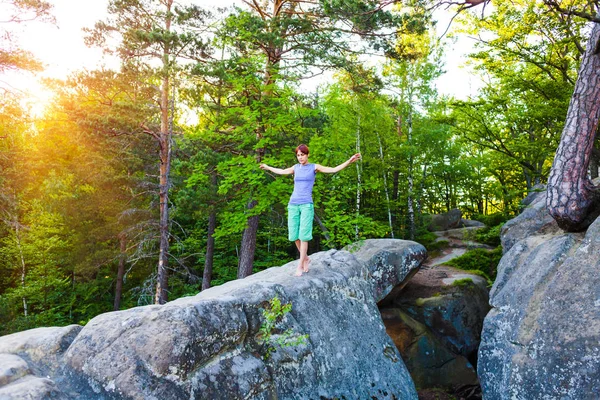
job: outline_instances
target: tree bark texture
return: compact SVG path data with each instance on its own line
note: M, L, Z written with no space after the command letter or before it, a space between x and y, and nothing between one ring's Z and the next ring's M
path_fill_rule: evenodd
M118 311L120 308L120 304L122 296L122 291L123 281L125 273L125 266L127 257L126 250L127 239L125 234L121 233L119 236L120 246L120 253L115 290L114 305L114 311Z
M563 230L574 232L586 229L596 218L600 213L600 197L598 188L594 186L587 174L600 112L600 24L595 22L580 67L575 89L569 105L565 126L562 133L561 139L548 180L547 191L547 209Z
M396 226L397 222L397 211L398 213L397 204L399 196L399 174L400 176L399 170L395 169L392 173L392 201L394 209L394 211L392 214L392 222L393 226Z
M212 209L209 215L207 238L207 243L204 269L203 273L202 290L210 288L212 276L215 240L213 236L216 228L216 212Z
M21 263L21 285L22 289L25 289L26 269L26 265L23 250L21 243L20 230L20 225L17 217L15 217L14 225L15 227L15 235ZM28 315L28 305L27 300L24 295L22 298L24 316L27 317Z
M417 199L417 213L419 226L423 226L423 195L425 191L425 183L427 176L427 164L424 164L422 168L422 175L419 188L419 193Z
M253 263L256 246L256 239L259 222L259 215L248 217L247 226L243 233L240 249L240 254L238 266L238 279L244 278L252 274ZM249 211L256 206L257 202L256 200L252 200L248 206Z
M168 195L170 183L170 171L172 128L170 123L169 102L170 81L169 78L170 48L165 44L163 55L163 74L161 90L161 99L160 103L161 111L161 129L159 142L160 148L160 170L159 187L160 209L159 228L160 234L159 257L157 275L157 280L155 298L155 304L165 304L168 300L168 268L169 246L169 212ZM172 0L166 1L167 15L165 23L165 31L169 32L171 27L171 12Z
M387 183L387 172L385 168L385 162L383 153L382 144L379 133L377 133L378 142L379 146L379 151L380 159L382 163L383 167L383 174L384 188L386 197L388 216L388 220L390 231L391 238L394 238L394 233L392 220L392 216L390 202L390 198Z
M359 233L358 220L360 215L361 185L361 172L359 163L356 163L357 175L357 181L356 204L356 221L355 228L355 239L358 240L359 238ZM357 122L356 143L356 152L360 154L360 113L357 117Z
M408 213L409 235L409 240L414 240L415 234L415 226L414 203L413 194L414 188L413 165L413 161L412 150L409 157L408 174L408 194L407 203ZM409 111L407 123L408 127L408 134L407 138L410 146L412 139L412 109Z
M315 211L314 218L315 220L319 226L321 230L323 237L328 241L332 240L328 230L322 221L319 217Z

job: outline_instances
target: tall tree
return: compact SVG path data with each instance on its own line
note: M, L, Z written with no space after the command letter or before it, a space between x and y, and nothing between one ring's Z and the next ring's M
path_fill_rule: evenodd
M547 192L547 208L560 227L567 231L579 231L587 228L600 214L600 189L593 184L588 175L588 169L594 141L600 116L600 21L595 19L581 64L574 92L570 102L566 120L559 145L548 181Z
M160 239L156 282L155 303L162 304L168 300L168 277L170 230L169 207L169 197L172 142L175 126L175 103L173 82L178 72L177 60L186 56L190 59L198 61L204 57L207 47L202 37L206 32L205 21L208 13L194 5L185 6L176 6L173 0L113 0L109 2L108 10L112 17L105 22L98 22L93 30L89 30L88 43L107 47L111 43L109 37L116 33L119 40L116 51L124 63L152 70L159 81L159 123L155 124L150 121L139 121L145 127L144 132L155 138L159 149L159 180L158 184L160 217L159 222ZM152 81L145 83L152 85Z

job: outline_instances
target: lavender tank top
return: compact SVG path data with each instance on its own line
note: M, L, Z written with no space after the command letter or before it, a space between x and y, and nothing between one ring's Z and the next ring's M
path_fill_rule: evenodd
M313 203L312 196L312 191L315 180L316 170L315 164L305 164L307 165L296 164L294 167L294 188L289 203L291 205L296 205Z

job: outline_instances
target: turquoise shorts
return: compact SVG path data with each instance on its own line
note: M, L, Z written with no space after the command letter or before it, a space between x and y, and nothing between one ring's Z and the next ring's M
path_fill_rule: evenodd
M309 242L312 238L312 233L314 214L314 206L311 202L307 204L295 205L288 205L288 236L290 241L294 241L298 240Z

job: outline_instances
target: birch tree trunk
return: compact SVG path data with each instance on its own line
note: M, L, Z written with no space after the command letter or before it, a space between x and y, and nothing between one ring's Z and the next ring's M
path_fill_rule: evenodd
M361 180L361 174L360 167L359 163L356 163L357 175L357 183L356 206L356 216L357 222L355 225L355 238L357 241L359 237L358 218L360 215L360 202ZM357 115L357 123L356 146L356 152L360 154L360 115Z
M427 164L423 165L421 181L419 187L419 193L417 203L417 213L419 221L419 226L423 226L423 195L425 191L425 181L427 177Z
M397 222L398 203L399 193L399 176L400 174L398 169L395 169L392 173L392 177L393 181L392 184L392 202L394 207L394 211L392 214L392 222L393 226L396 226Z
M383 176L384 186L386 198L388 214L388 222L389 222L391 238L394 238L394 233L392 221L392 217L390 205L390 198L387 183L387 174L385 169L385 165L382 147L382 144L379 133L377 131L377 135L379 147L379 152L381 161L384 168L383 172Z
M595 22L582 60L576 84L569 106L565 125L550 174L547 187L547 209L560 227L566 231L580 231L585 229L600 215L600 196L598 188L593 185L587 173L600 114L600 24Z
M412 139L412 109L410 109L407 120L407 138L409 146L410 153L409 157L408 172L408 187L407 189L408 193L407 200L409 231L409 239L414 241L415 233L415 222L413 192L414 181L413 174L413 162L412 149L410 148Z

